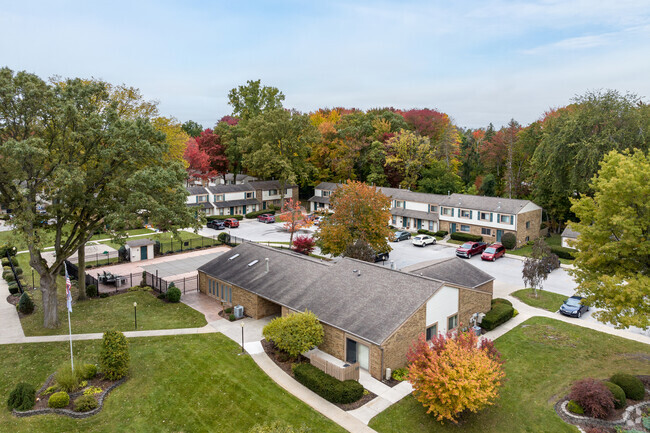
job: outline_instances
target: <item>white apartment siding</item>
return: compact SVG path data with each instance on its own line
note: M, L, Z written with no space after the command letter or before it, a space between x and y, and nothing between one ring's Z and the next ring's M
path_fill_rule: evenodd
M264 201L269 200L278 200L281 198L280 191L278 190L274 190L278 192L277 193L272 195L269 193L273 190L263 190L262 193L262 198ZM287 189L285 193L285 198L288 198L292 196L292 194L291 189Z
M406 201L405 204L406 205L405 209L413 210L417 211L428 212L429 208L428 204L416 202Z
M442 208L448 208L443 206L440 210L439 215L439 220L454 223L488 227L497 229L513 231L517 231L517 219L516 215L505 214L501 214L497 212L488 212L458 208L449 208L453 209L453 216L444 214ZM507 216L512 222L512 224L502 223L498 222L500 215ZM460 217L461 211L466 211L471 212L471 218ZM480 219L480 213L484 213L488 214L488 219ZM489 215L492 214L492 221L490 221Z
M437 323L437 328L438 332L443 334L447 332L448 319L450 316L457 315L459 310L459 289L446 286L442 286L427 302L426 307L426 326L427 328Z

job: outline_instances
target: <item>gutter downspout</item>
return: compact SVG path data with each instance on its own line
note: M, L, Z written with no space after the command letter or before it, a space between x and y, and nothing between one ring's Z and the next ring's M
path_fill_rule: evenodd
M384 347L382 346L380 346L381 354L381 371L380 376L382 379L383 380L385 374L384 361Z

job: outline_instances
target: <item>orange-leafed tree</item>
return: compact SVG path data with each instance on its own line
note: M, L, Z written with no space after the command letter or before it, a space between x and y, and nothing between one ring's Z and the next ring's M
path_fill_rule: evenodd
M460 415L467 412L476 412L494 403L498 396L499 390L505 379L505 375L500 355L490 343L478 345L478 338L474 333L460 332L454 336L450 333L433 337L431 346L422 335L411 347L407 355L409 361L408 378L414 389L414 397L441 422L447 420L457 423Z
M367 244L376 252L382 252L390 250L386 239L392 236L392 232L388 226L391 217L390 210L390 200L375 187L356 181L349 181L334 192L330 199L330 206L334 213L321 222L319 231L315 234L319 246L324 253L337 256L343 254L346 250L350 251L350 246L360 243ZM355 257L363 260L365 257Z
M276 219L284 223L283 226L290 234L290 245L293 245L293 238L296 231L309 227L314 223L306 215L300 201L295 201L291 198L285 201L282 207L280 215L276 216Z

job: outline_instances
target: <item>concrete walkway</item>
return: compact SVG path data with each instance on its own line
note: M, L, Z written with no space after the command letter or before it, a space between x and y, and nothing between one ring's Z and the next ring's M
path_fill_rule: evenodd
M0 341L7 339L16 339L25 338L25 337L16 307L5 300L10 295L7 282L0 277L0 322L2 326L0 329Z

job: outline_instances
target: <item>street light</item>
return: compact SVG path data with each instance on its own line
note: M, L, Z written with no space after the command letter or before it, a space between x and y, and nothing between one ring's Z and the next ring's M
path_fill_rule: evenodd
M133 303L134 309L134 316L135 326L135 330L137 330L137 302L135 302Z
M242 337L242 345L241 343L242 350L242 354L244 354L244 323L243 321L239 324L241 325Z

